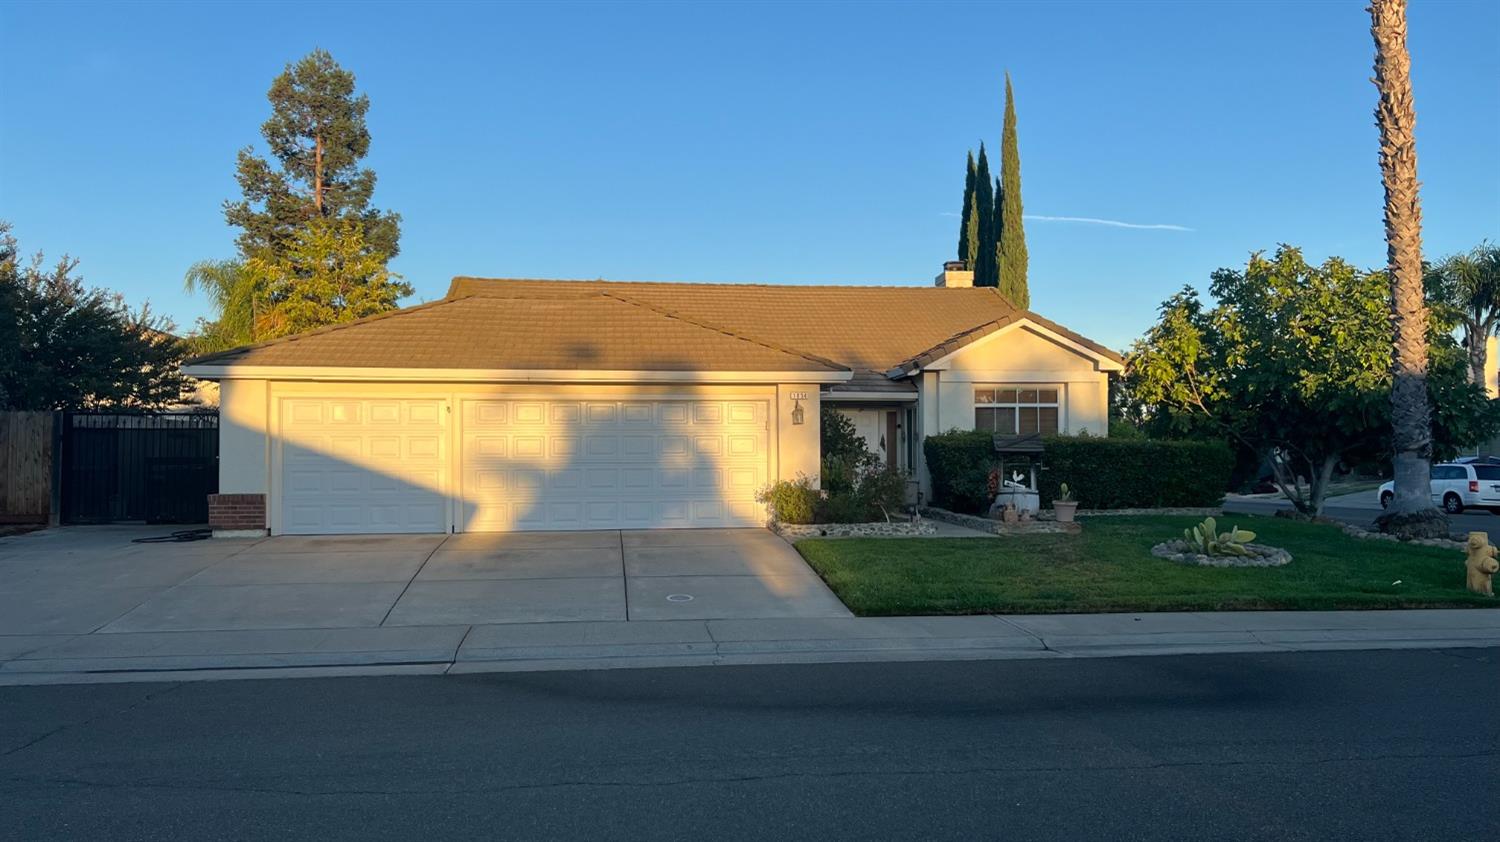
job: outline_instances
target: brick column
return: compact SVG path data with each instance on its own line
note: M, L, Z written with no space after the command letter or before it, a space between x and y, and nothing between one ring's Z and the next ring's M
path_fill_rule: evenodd
M231 494L216 494L208 496L209 523L215 537L263 537L267 530L265 494L235 493Z

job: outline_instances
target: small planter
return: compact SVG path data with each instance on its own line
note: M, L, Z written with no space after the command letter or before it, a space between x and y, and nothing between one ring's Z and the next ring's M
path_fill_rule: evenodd
M1054 501L1052 505L1057 522L1062 523L1070 523L1074 522L1078 505L1078 501Z

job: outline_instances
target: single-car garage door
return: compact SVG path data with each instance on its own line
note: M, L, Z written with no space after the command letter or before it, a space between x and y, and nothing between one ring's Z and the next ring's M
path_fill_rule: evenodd
M439 400L283 398L280 407L279 467L280 475L279 532L291 534L332 534L448 531L447 494L443 481L447 431L445 405Z
M462 402L460 530L477 531L756 526L764 521L764 510L753 498L768 476L768 409L765 400L467 400Z

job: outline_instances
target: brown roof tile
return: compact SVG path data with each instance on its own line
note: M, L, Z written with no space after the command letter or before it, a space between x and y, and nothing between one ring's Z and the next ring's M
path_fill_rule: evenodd
M452 298L245 348L197 357L189 365L337 366L415 368L664 371L718 370L729 371L831 371L848 370L836 363L714 328L609 294L475 296Z

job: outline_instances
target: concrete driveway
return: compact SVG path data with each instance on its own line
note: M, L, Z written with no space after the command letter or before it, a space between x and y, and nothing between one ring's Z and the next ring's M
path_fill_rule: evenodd
M849 617L848 611L787 543L760 529L668 531L299 537L136 545L131 538L171 531L157 527L78 527L0 539L0 636L302 629L354 629L591 621Z

